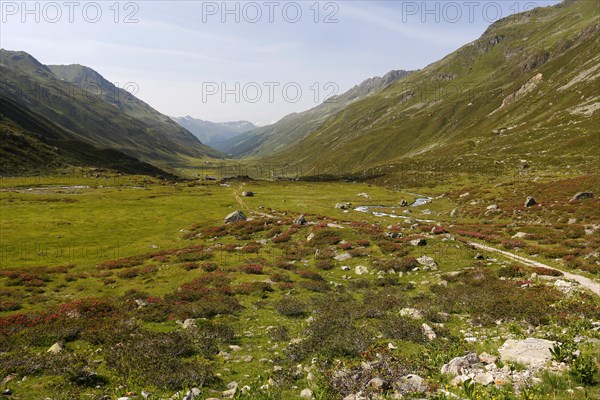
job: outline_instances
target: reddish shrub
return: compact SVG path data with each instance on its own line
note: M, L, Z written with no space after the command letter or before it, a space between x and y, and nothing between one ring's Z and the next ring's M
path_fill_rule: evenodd
M306 270L299 270L301 271L297 271L297 274L303 278L312 280L317 281L321 281L325 279L318 273L318 272Z
M239 265L239 270L244 273L251 274L263 274L263 268L261 265L255 264L244 264L240 266Z

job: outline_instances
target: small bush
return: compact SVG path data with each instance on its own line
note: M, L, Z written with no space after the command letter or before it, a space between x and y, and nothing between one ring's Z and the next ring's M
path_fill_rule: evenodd
M248 274L263 274L263 268L261 265L257 264L244 264L240 266L239 267L239 271Z
M275 309L281 314L290 317L301 317L306 315L308 311L308 305L304 302L296 298L290 296L286 296L285 298L273 304Z

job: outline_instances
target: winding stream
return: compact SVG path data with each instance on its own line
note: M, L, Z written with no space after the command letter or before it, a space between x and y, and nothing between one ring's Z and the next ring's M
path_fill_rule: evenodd
M433 220L419 219L408 216L403 215L399 215L392 213L387 213L375 210L384 208L387 209L400 209L405 208L400 206L391 206L376 205L372 206L358 206L354 208L354 211L369 213L377 217L387 217L403 219L412 219L416 221L423 222L437 222ZM431 197L417 197L413 203L407 207L416 207L424 205L431 202L434 199Z

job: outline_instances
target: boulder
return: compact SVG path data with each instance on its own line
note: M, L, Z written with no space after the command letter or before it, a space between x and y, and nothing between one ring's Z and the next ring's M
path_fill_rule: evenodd
M462 375L463 370L467 370L473 365L479 362L479 359L476 353L470 353L465 356L459 357L454 358L448 363L442 366L441 373L449 375L454 376Z
M244 191L243 193L242 191L242 196L247 197L252 197L254 196L254 192L250 191Z
M349 259L353 257L348 253L347 252L339 254L334 257L335 260L341 262Z
M594 195L593 192L577 192L570 200L570 202L580 201L581 200L593 198Z
M512 238L517 239L526 239L528 234L524 232L516 232L512 237Z
M409 243L413 246L425 246L427 243L426 239L421 238L419 239L415 239L410 241Z
M187 319L183 322L182 327L183 329L187 329L195 327L195 320L193 319Z
M376 389L384 389L387 387L387 383L382 379L378 377L374 377L376 378L372 378L368 383L367 386Z
M494 377L491 373L483 372L481 373L476 374L473 380L476 383L486 386L491 384L494 383Z
M304 215L300 215L294 220L294 224L299 225L306 225L307 222Z
M502 362L515 362L522 363L526 365L537 366L541 366L552 359L552 356L550 350L555 344L555 342L543 339L532 338L528 338L524 340L519 340L509 339L498 349Z
M567 281L559 279L554 282L554 284L555 288L560 291L567 294L573 291L578 285L577 283Z
M426 255L424 255L418 258L417 257L417 261L420 265L428 267L432 269L436 269L437 268L437 264L434 259Z
M237 210L225 216L225 223L227 224L237 222L245 221L248 219L242 211Z
M526 199L525 204L524 202L524 207L530 207L534 206L538 204L535 199L531 196L528 196Z
M422 319L423 317L421 311L418 310L413 308L404 308L400 310L400 315L402 316L409 317L415 319Z
M397 380L393 385L394 389L401 393L412 393L416 392L419 393L424 392L428 390L428 386L424 378L414 374L410 374L402 377Z
M47 351L48 353L57 354L63 351L64 347L64 344L61 342L57 342L51 346Z
M351 208L351 203L337 203L335 206L336 209L339 209L346 210Z
M313 393L311 389L306 388L301 391L300 396L303 399L312 399L313 397Z
M406 207L408 206L408 202L404 199L402 199L399 204L402 207Z
M424 323L421 326L421 330L424 336L430 341L432 341L436 339L437 337L436 333L433 330L428 324Z
M359 265L355 267L355 274L358 275L363 275L368 274L369 271L368 270L365 266Z

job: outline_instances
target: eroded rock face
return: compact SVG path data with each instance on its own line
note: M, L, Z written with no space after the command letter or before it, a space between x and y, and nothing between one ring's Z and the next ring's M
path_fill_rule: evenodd
M515 92L509 95L504 99L502 104L499 109L503 108L513 103L532 91L536 88L543 78L543 73L539 73L534 76L526 83Z
M498 349L502 362L516 362L533 366L541 366L552 359L550 350L555 344L555 342L543 339L532 338L528 338L524 340L517 340L509 339Z

